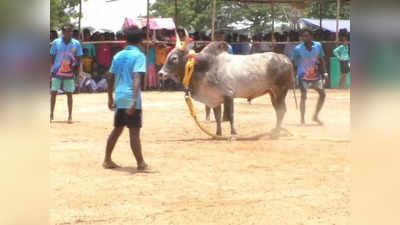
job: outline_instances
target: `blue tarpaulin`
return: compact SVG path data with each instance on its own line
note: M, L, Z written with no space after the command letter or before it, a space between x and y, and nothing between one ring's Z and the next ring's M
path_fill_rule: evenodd
M336 20L334 19L323 19L322 22L322 28L323 30L327 30L331 32L336 32ZM299 21L314 28L320 28L320 20L318 19L301 18ZM342 29L347 29L350 33L350 20L339 20L339 30Z

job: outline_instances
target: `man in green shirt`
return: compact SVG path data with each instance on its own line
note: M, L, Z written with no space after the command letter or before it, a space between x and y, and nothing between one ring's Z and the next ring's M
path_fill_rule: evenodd
M342 44L337 47L333 52L336 57L340 60L341 73L340 84L339 82L339 87L343 89L346 88L346 81L347 75L350 71L350 65L349 46L349 42L347 36L343 35L341 38L341 40Z

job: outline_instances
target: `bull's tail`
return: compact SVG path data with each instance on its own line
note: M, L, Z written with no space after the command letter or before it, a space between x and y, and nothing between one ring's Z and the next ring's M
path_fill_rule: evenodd
M292 87L295 103L296 107L296 111L298 108L298 103L296 95L296 78L294 69L293 66L291 70L292 76Z

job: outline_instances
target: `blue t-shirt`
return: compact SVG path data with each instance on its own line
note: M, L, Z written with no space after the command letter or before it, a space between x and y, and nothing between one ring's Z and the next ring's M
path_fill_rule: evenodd
M117 109L127 109L131 107L134 99L135 98L134 93L133 83L134 77L134 73L146 73L146 58L142 51L137 47L132 45L128 45L125 49L117 53L114 57L110 68L110 72L115 76L114 90L115 94L115 104ZM138 96L136 98L136 109L142 109L141 96L141 91L139 88L138 92Z
M81 46L80 42L72 38L68 44L64 42L64 36L53 41L50 51L50 55L55 56L55 60L53 65L51 69L51 72L54 77L63 78L73 78L73 67L77 66L77 61L76 57L79 57L83 55Z
M292 60L296 62L297 68L297 74L299 78L306 80L319 80L320 78L318 72L318 68L319 58L325 56L323 49L320 43L318 42L314 42L313 40L311 51L307 50L307 49L304 43L302 43L296 46L293 53Z

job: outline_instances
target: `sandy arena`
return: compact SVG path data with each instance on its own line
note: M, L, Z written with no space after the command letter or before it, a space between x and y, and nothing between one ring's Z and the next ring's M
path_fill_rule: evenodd
M232 141L220 141L212 140L198 129L189 114L181 92L143 92L144 116L142 135L143 152L145 159L154 171L150 173L136 173L136 163L129 147L128 130L124 131L114 151L113 160L123 167L117 170L106 170L102 168L106 140L113 123L113 113L107 109L107 94L80 94L74 96L74 124L65 123L67 116L66 96L58 96L55 114L55 122L51 124L51 150L50 157L52 198L53 202L50 213L50 224L83 224L126 225L157 224L186 225L221 224L242 225L246 224L265 225L346 225L349 217L349 185L350 163L346 156L350 143L350 91L328 90L326 103L321 113L325 126L315 126L311 121L317 98L314 91L309 91L306 118L309 126L299 127L299 113L296 109L292 91L287 96L288 111L282 125L296 135L272 141L267 135L258 140ZM252 106L243 99L235 99L235 115L237 132L242 136L253 136L271 131L275 124L275 114L268 95L253 100ZM204 105L195 103L199 118L214 132L216 123L205 123ZM223 133L229 134L229 123L223 123Z

